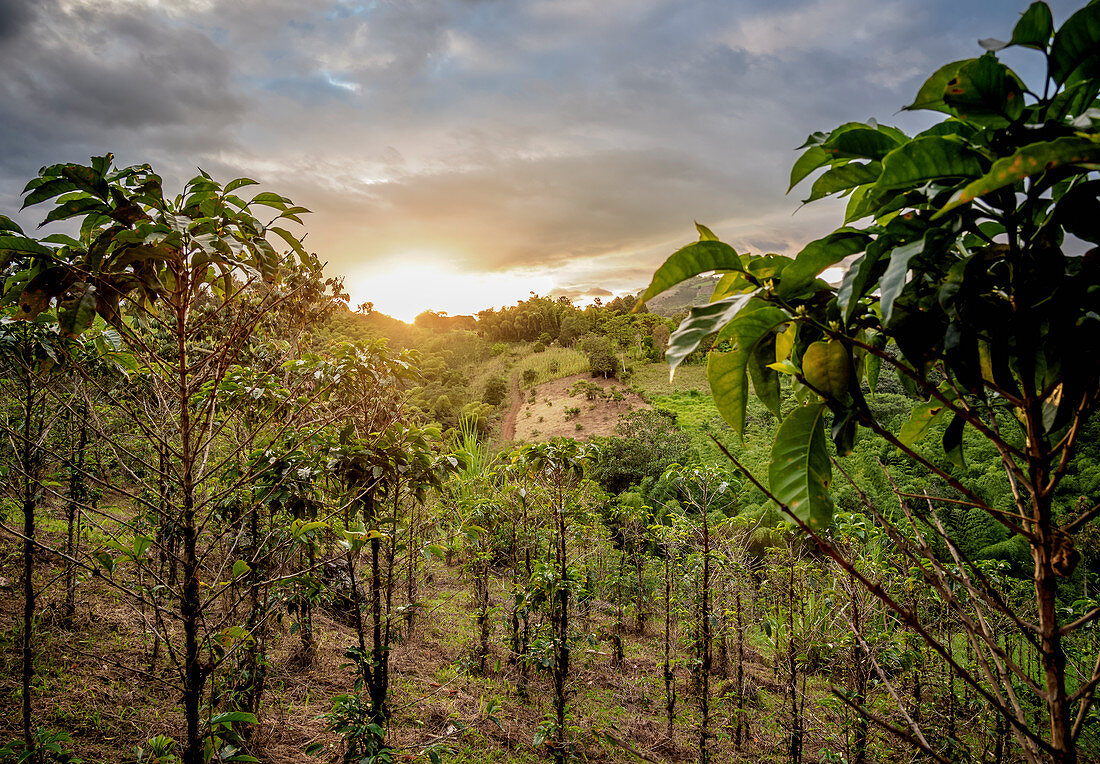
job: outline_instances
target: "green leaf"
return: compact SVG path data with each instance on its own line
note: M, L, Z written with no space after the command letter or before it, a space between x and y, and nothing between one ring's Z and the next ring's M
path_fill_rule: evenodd
M850 265L843 278L837 294L838 305L846 323L850 321L860 299L864 296L871 281L876 266L883 253L884 248L880 245L870 245L863 254Z
M864 164L853 162L847 163L831 169L817 178L811 189L811 195L802 203L809 203L834 193L873 183L878 180L882 172L882 166L877 160Z
M640 304L687 279L710 271L743 270L740 258L734 249L723 242L712 240L701 240L680 249L670 256L655 273L648 287L639 299Z
M1010 44L1033 48L1044 51L1053 33L1053 18L1049 6L1044 2L1033 2L1022 15L1014 28Z
M862 158L874 160L880 160L899 145L899 141L885 132L871 127L861 127L833 135L822 146L823 151L832 159L843 158Z
M963 450L963 434L966 422L956 414L945 430L942 443L945 454L950 462L960 469L965 469L966 465Z
M307 253L302 246L300 240L288 231L280 227L273 227L267 229L282 238L292 250L294 252L303 258L307 257Z
M9 254L40 256L50 258L56 253L51 248L47 247L32 239L20 236L12 236L0 235L0 253Z
M775 437L769 467L769 488L776 498L788 507L794 515L818 531L829 525L832 518L833 504L828 492L832 474L824 426L826 407L820 404L797 408L783 421Z
M66 178L52 178L34 188L24 199L21 209L25 209L27 207L55 197L61 194L80 189L77 184Z
M902 427L898 434L898 440L910 448L924 438L933 425L944 417L951 410L937 399L916 405L912 410L909 418Z
M809 243L800 251L791 265L784 269L780 283L779 294L783 296L792 296L814 280L824 270L851 255L863 250L870 238L867 234L851 229L842 229Z
M78 335L87 329L95 318L97 301L96 288L92 285L87 285L78 299L64 306L59 306L58 317L59 324L63 331L72 335Z
M880 302L884 324L889 324L893 311L893 303L904 288L909 267L909 261L915 256L923 252L925 247L925 240L923 238L895 248L891 254L888 267L881 280L880 293Z
M688 315L670 336L666 355L670 368L670 376L682 361L698 347L703 338L723 327L741 311L751 298L753 294L741 294L727 299L691 308Z
M719 241L718 237L706 226L695 220L695 225L702 241Z
M86 215L92 212L96 212L106 215L111 211L110 207L98 199L90 196L67 201L57 206L49 212L41 225L51 222Z
M1003 127L1014 121L1022 114L1025 107L1022 90L1018 78L991 53L964 65L948 83L944 93L944 101L953 108L960 118L988 126Z
M975 59L967 59L946 64L939 69L922 85L914 102L903 109L906 110L930 110L948 113L953 113L944 100L944 95L948 82L954 79L960 69Z
M719 334L718 341L731 340L731 350L727 352L712 351L708 358L707 375L715 404L723 418L743 439L749 390L748 377L748 364L760 342L773 333L776 328L790 320L790 316L781 309L765 305L739 314L725 326Z
M883 161L883 173L869 193L877 195L894 190L909 188L931 180L943 178L965 178L979 176L985 172L981 156L957 139L945 136L927 136L914 139L891 152Z
M246 561L238 559L234 563L232 569L232 577L236 579L250 572L251 568Z
M246 186L258 184L258 181L245 177L230 180L224 187L223 192L227 194Z
M790 183L787 191L788 193L799 183L817 169L829 163L830 157L821 146L811 146L803 152L793 165L790 177Z
M1073 75L1081 70L1086 77L1093 76L1093 71L1100 62L1100 4L1092 3L1073 14L1056 33L1049 53L1049 68L1052 79L1059 85L1066 83Z
M850 366L846 348L840 341L832 340L827 342L821 341L812 343L806 350L802 359L802 371L807 383L817 390L839 402L847 397L850 374Z
M958 191L933 219L987 194L1036 174L1040 174L1061 166L1077 164L1088 165L1100 162L1100 143L1076 136L1067 136L1050 141L1035 143L1023 147L1010 156L997 160L992 166L989 172Z

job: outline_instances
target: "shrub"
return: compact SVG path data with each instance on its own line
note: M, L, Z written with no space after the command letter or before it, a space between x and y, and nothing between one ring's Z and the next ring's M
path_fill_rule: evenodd
M525 386L529 386L533 384L537 378L538 375L536 369L529 368L522 371L522 382Z
M536 342L531 349L535 353L542 353L546 351L546 345L541 342Z
M508 388L507 383L504 378L498 375L489 378L486 383L482 398L483 401L491 406L498 406L507 398L508 392Z

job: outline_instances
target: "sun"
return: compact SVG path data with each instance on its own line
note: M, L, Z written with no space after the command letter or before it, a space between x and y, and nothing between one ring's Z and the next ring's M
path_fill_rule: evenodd
M532 292L544 294L554 287L550 275L526 272L473 272L460 270L446 256L433 252L407 252L381 263L365 267L348 276L346 285L353 305L370 301L376 310L409 323L424 310L445 312L450 315L469 315L490 307L496 308L523 300Z

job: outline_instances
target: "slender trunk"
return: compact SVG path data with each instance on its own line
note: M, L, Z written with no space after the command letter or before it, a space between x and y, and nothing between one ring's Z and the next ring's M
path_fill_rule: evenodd
M861 640L857 638L853 640L852 655L852 689L854 702L861 707L865 705L867 676ZM868 719L865 714L857 712L853 751L853 764L866 764L866 752L868 732ZM850 598L852 627L857 637L861 634L862 625L861 620L860 604L856 589L856 583L853 579L850 583L852 589Z
M568 618L569 598L568 573L566 549L564 500L559 491L558 502L558 539L557 554L559 566L558 603L557 631L558 653L554 668L555 705L557 728L557 738L554 754L555 764L564 764L567 758L566 751L566 683L569 672Z
M665 688L667 727L667 735L670 741L673 739L674 715L676 698L674 676L671 664L671 565L672 549L666 549L665 560L664 592L665 608L664 652L663 673Z
M738 582L735 582L737 641L736 704L736 724L734 732L734 747L739 750L747 734L747 727L744 720L744 624L742 609L742 596Z
M180 267L175 274L177 283L176 326L176 344L177 404L179 408L180 452L181 531L183 544L183 577L181 609L185 640L184 661L184 699L186 726L186 745L184 753L184 764L202 764L202 748L200 710L206 674L201 663L199 634L201 613L197 527L195 507L194 462L197 451L190 408L192 394L187 346L188 304L189 285L186 272Z
M709 731L709 681L712 661L711 646L712 636L711 632L709 591L710 581L709 539L709 519L705 507L703 513L703 570L701 584L700 617L699 627L700 631L699 675L698 682L700 718L698 744L698 764L709 764L710 758L708 745Z
M33 361L29 347L24 347L24 355L27 365L24 371L24 398L25 406L21 455L23 478L23 585L24 604L22 644L22 721L25 751L35 750L32 721L31 684L33 676L33 632L35 608L35 595L33 585L34 558L35 518L37 498L39 492L37 462L37 455L32 444L34 428L35 390L30 365Z

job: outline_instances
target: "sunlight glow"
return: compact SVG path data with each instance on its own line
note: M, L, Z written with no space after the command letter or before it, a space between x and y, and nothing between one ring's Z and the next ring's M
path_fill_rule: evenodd
M527 298L532 291L542 295L548 293L554 285L550 276L526 272L474 273L461 271L438 253L408 253L349 275L346 284L352 307L366 301L373 302L375 310L411 323L416 315L428 309L445 312L451 315L472 315L486 308L498 308Z

